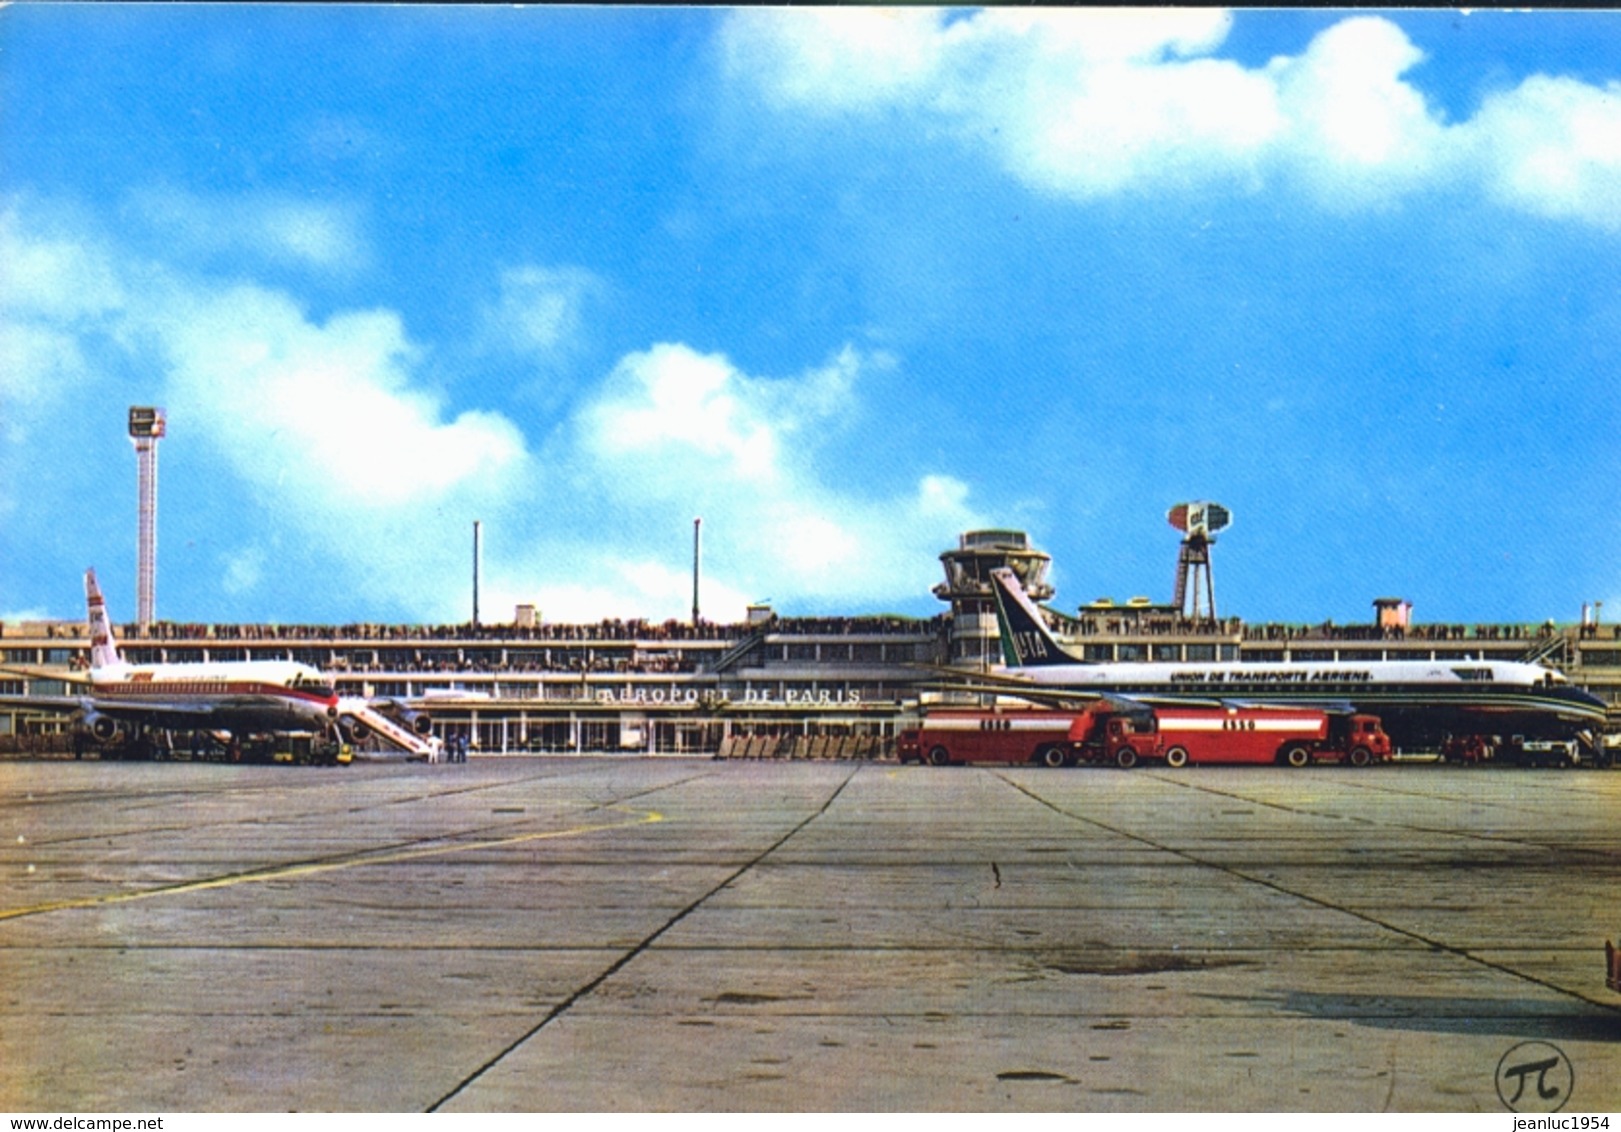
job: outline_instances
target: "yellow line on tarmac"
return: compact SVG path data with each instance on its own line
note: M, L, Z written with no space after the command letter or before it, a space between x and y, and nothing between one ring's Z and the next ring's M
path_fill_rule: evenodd
M180 883L132 892L106 894L0 911L0 921L57 911L123 903L154 897L230 887L235 885L303 877L361 866L396 863L458 853L511 846L529 842L575 836L660 822L665 819L659 811L632 811L641 815L631 820L523 834L483 841L454 843L356 856L338 860L276 867L235 875Z

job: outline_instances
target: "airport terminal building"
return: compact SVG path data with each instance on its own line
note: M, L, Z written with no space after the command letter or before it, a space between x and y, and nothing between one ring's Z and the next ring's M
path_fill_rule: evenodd
M968 531L940 557L945 577L933 590L944 609L931 619L884 616L797 618L754 606L744 623L607 621L591 624L548 624L522 608L512 624L479 626L193 624L153 623L144 635L127 625L120 635L125 658L134 663L277 659L311 664L333 677L340 694L412 700L426 705L439 736L466 739L476 754L605 752L743 757L878 758L892 754L895 734L917 720L920 701L936 700L943 666L971 673L1001 661L989 571L1011 566L1033 598L1050 605L1049 558L1017 530ZM1055 616L1055 629L1078 657L1094 661L1232 661L1529 660L1548 664L1611 705L1611 730L1621 730L1621 628L1587 617L1575 625L1413 624L1410 606L1396 598L1378 599L1367 625L1248 624L1239 619L1187 615L1184 609L1138 598L1119 604L1100 600ZM0 661L73 671L84 665L89 647L84 623L49 622L0 625ZM59 745L65 717L0 704L0 750ZM0 675L0 695L61 695L69 690L64 681Z

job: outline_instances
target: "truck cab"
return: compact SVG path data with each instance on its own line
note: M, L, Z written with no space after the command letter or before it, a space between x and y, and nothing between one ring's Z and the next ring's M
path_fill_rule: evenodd
M1127 769L1146 759L1158 758L1160 752L1160 737L1156 717L1151 711L1135 713L1093 708L1077 717L1070 731L1070 740L1076 761L1111 763Z
M1381 720L1375 716L1358 713L1347 716L1330 716L1328 739L1321 754L1339 758L1353 766L1364 766L1374 762L1388 762L1393 756L1393 747L1388 734L1383 731Z
M921 744L921 733L919 728L908 728L900 731L896 738L896 752L898 759L901 763L917 762L921 763L923 759Z

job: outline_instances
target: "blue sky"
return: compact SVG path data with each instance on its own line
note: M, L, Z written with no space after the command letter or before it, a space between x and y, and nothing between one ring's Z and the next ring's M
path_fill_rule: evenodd
M1587 600L1621 612L1621 16L1587 13L607 9L19 4L0 10L0 616L81 616L80 570L96 565L117 617L134 617L135 462L123 421L129 404L165 405L170 427L160 455L158 616L175 620L465 620L470 614L471 523L485 524L484 619L533 601L549 619L688 614L692 517L704 516L704 613L725 620L760 598L791 614L937 611L938 553L974 526L1021 526L1055 559L1056 606L1141 594L1169 601L1178 540L1164 513L1181 500L1219 500L1236 516L1213 553L1220 611L1254 620L1366 621L1374 596L1407 597L1420 621L1574 620Z

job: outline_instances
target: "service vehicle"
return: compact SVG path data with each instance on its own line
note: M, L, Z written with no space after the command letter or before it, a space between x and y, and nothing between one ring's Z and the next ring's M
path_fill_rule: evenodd
M1360 713L1333 713L1317 709L1236 707L1206 708L1163 707L1151 712L1099 712L1078 718L1071 732L1072 747L1087 761L1110 762L1126 769L1146 760L1162 761L1173 769L1193 763L1280 763L1296 767L1334 760L1360 766L1392 758L1392 746L1377 717Z
M1125 711L1106 703L1101 703L1076 717L1069 734L1074 761L1094 763L1113 763L1124 768L1135 766L1140 760L1160 758L1162 751L1156 714L1150 709Z
M985 708L981 709L930 709L916 732L902 732L896 747L903 762L914 758L937 766L976 762L1013 764L1036 763L1056 767L1067 765L1072 759L1070 736L1076 713L1036 707Z
M1498 748L1498 759L1524 766L1546 766L1570 767L1581 764L1580 745L1573 739L1561 740L1531 739L1515 734Z

